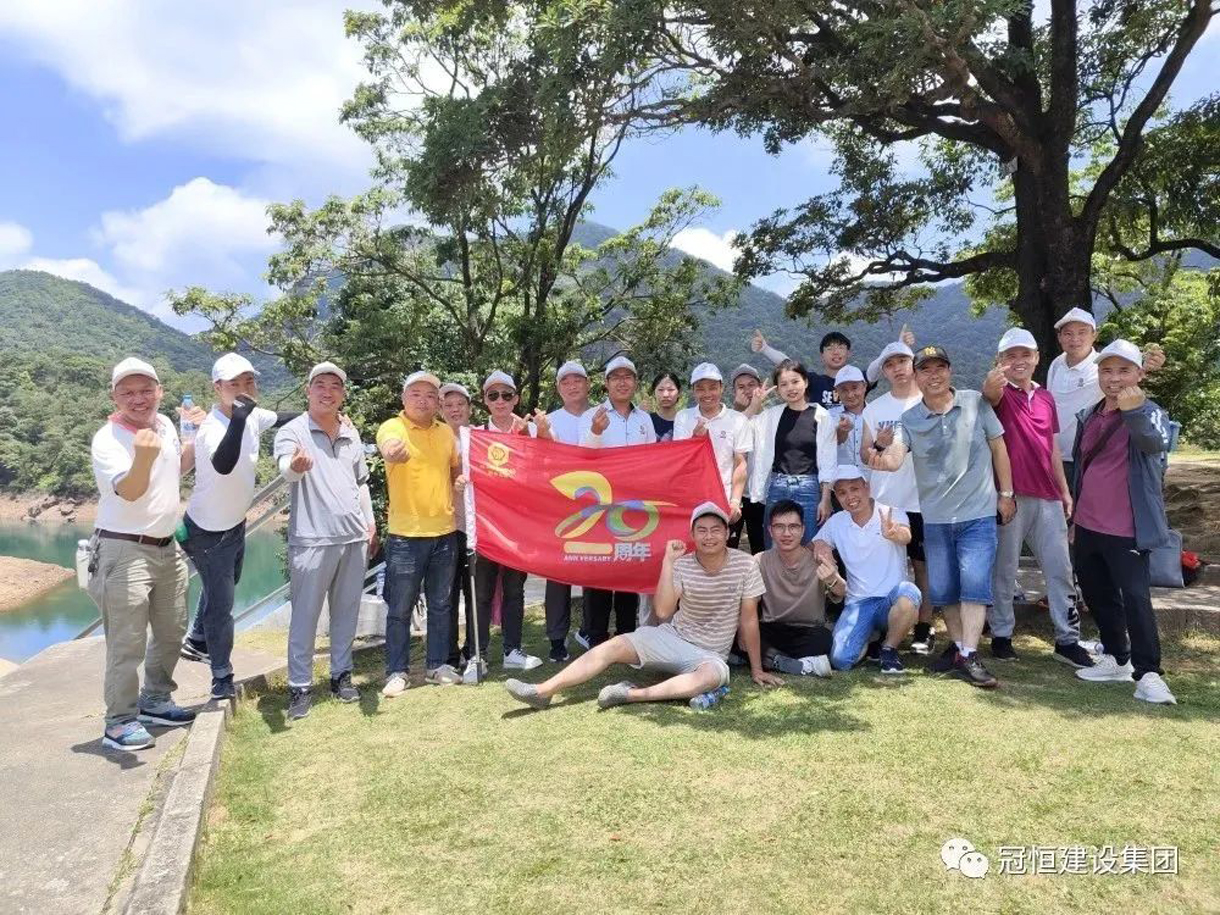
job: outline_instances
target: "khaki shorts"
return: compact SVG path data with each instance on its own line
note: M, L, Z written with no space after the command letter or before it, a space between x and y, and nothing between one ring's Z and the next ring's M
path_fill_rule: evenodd
M654 626L644 626L622 636L630 641L641 662L632 666L637 669L653 670L674 675L692 672L704 665L711 665L719 675L718 686L728 684L730 672L727 663L717 654L694 645L681 637L669 622Z

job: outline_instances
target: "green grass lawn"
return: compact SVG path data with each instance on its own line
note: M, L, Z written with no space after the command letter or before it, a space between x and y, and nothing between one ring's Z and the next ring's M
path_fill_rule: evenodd
M901 912L905 913L1214 912L1220 910L1220 641L1195 634L1167 644L1165 668L1180 705L1156 708L1134 701L1130 684L1084 684L1049 656L1047 632L1017 638L1020 662L994 666L1002 687L988 693L918 671L898 680L865 669L763 692L738 673L723 704L703 714L678 704L597 710L597 688L624 675L621 669L568 695L549 710L534 713L510 699L496 676L482 687L416 687L394 701L380 699L380 651L359 655L357 683L368 687L359 706L319 700L307 720L287 725L282 692L245 700L232 723L189 909L192 913L730 913ZM1125 846L1178 846L1179 875L1015 876L998 873L999 846ZM943 842L963 836L991 858L992 872L978 881L945 870L938 855ZM527 621L527 649L545 645L539 620ZM541 681L546 666L524 676Z

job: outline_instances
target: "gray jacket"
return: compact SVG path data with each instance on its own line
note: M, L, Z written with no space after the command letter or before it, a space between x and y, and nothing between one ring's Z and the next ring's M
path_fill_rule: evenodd
M1163 498L1163 471L1165 455L1169 450L1171 438L1169 417L1166 411L1151 400L1134 410L1122 411L1122 418L1129 434L1128 471L1128 486L1134 521L1136 547L1143 552L1163 545L1168 538L1169 526ZM1093 407L1080 411L1077 415L1078 426L1071 457L1077 469L1073 486L1073 500L1079 500L1081 481L1080 467L1081 445L1086 422L1104 407L1104 400Z

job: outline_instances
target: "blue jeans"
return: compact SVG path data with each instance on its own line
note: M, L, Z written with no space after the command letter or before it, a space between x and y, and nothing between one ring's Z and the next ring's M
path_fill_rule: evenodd
M457 555L455 533L437 537L407 537L392 535L387 537L385 548L386 570L384 596L388 606L386 626L386 676L408 672L409 664L411 614L422 590L425 597L427 612L426 669L431 670L445 664L449 649L450 633L450 597Z
M232 676L231 656L234 638L233 606L236 586L240 579L244 557L245 537L245 520L227 531L213 532L200 527L187 515L184 520L188 538L180 544L195 566L200 578L201 592L189 635L192 640L206 642L213 678Z
M787 499L795 502L803 508L805 529L801 544L807 544L818 531L817 510L821 495L818 477L812 474L798 475L782 474L773 472L769 478L766 493L763 523L764 548L769 549L773 546L770 531L770 520L773 507L776 502Z
M893 587L886 597L869 597L846 601L844 608L835 625L832 636L831 666L837 670L848 670L859 660L874 632L885 633L888 628L888 618L891 610L899 598L906 596L917 610L921 602L922 594L912 582L904 581Z
M993 603L992 582L997 546L997 527L995 518L991 516L966 522L942 523L924 522L926 559L931 603L938 608L966 602L989 605Z

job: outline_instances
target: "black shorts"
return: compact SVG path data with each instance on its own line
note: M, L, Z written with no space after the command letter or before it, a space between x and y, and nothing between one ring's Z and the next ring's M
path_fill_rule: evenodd
M907 512L912 537L906 548L908 559L922 562L926 561L924 546L925 541L924 534L924 525L921 512Z

